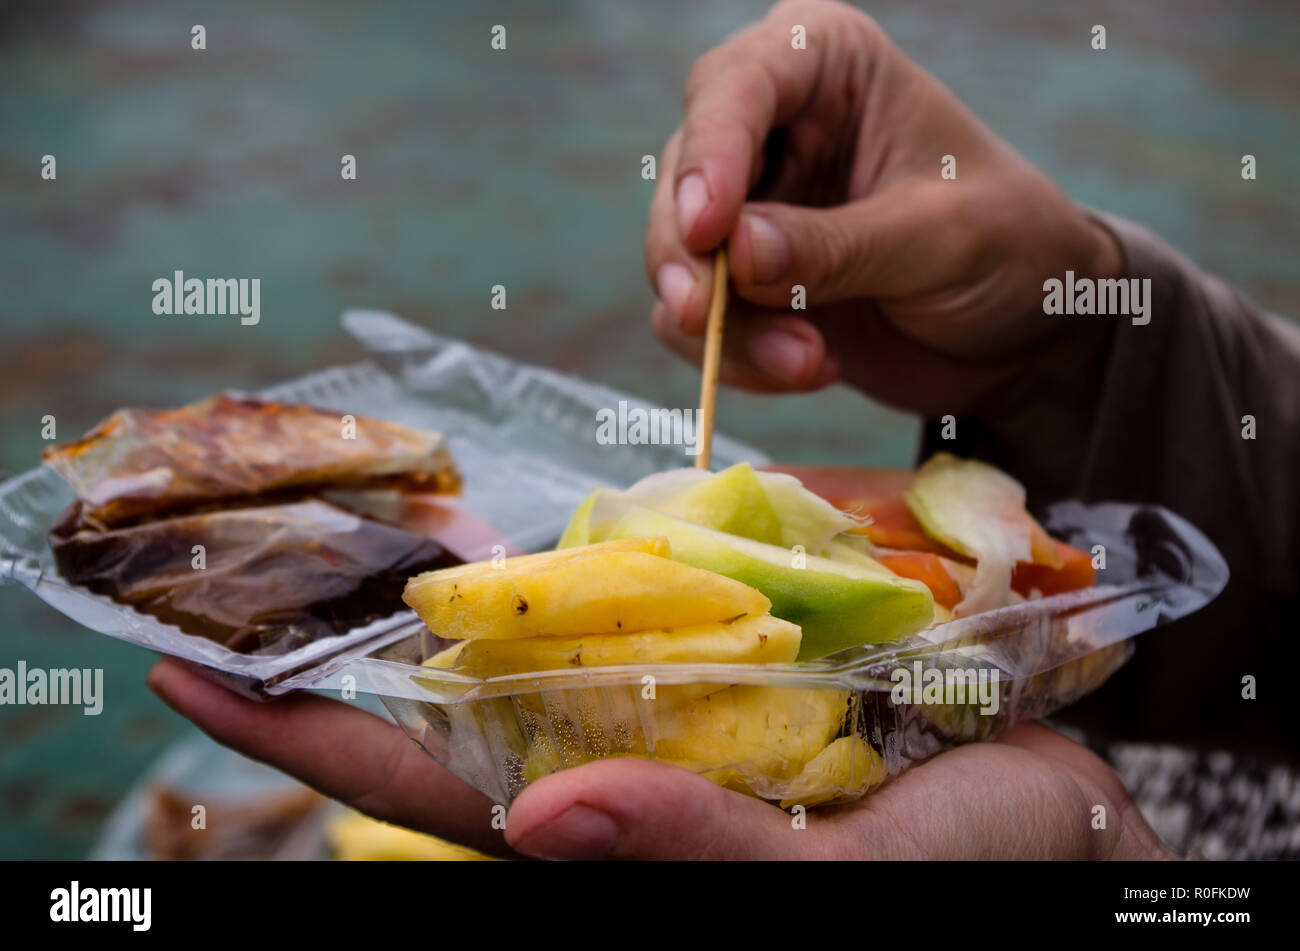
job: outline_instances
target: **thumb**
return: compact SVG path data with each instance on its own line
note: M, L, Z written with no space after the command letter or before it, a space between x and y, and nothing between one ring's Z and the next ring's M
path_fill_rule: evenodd
M746 860L812 857L806 851L819 845L819 839L806 829L794 829L790 816L772 805L720 787L700 776L673 765L634 758L607 759L557 772L529 786L513 804L507 818L506 840L518 851L537 858L560 860L632 859L653 860Z
M763 306L790 308L795 284L804 287L809 307L864 297L882 297L914 290L915 253L925 251L921 227L931 228L931 246L938 240L936 218L925 211L924 191L895 187L852 203L828 208L815 208L768 202L746 203L729 242L732 287L740 297Z

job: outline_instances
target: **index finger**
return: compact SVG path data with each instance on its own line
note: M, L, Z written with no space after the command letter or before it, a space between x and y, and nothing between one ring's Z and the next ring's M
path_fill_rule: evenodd
M679 238L689 252L703 255L720 245L733 229L749 189L760 175L763 146L771 131L793 118L816 89L824 61L825 44L818 42L819 18L825 15L818 4L801 8L777 7L764 19L705 54L693 67L687 81L680 157L677 164L674 188ZM809 32L809 49L794 49L791 42L791 23L797 20Z

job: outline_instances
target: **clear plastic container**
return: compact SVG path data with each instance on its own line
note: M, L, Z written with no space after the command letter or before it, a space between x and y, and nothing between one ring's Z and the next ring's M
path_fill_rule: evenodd
M1045 522L1050 532L1082 548L1106 548L1105 584L938 625L903 642L853 649L816 662L775 665L678 664L566 669L481 680L420 665L450 642L422 630L309 684L317 688L351 688L378 694L407 734L441 764L500 803L510 802L528 784L551 772L607 757L632 756L677 763L727 786L782 804L808 806L856 799L912 766L958 744L993 738L1018 721L1048 715L1097 688L1132 655L1134 635L1189 614L1211 600L1227 581L1227 568L1213 546L1190 524L1157 507L1066 503L1054 506ZM953 693L905 695L905 675L914 687L952 676ZM976 692L957 694L957 675Z

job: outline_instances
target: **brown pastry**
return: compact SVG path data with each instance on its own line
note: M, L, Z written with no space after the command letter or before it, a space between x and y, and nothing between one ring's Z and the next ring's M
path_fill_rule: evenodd
M222 394L173 410L122 409L111 415L80 440L45 450L42 459L71 485L84 504L82 518L91 523L111 527L180 510L190 511L241 497L301 496L326 487L337 489L391 488L441 492L454 492L460 483L442 436L364 416L349 415L313 407Z

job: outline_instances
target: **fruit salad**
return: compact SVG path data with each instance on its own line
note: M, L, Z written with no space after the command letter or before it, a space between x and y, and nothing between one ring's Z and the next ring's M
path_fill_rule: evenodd
M829 680L825 686L746 683L740 673L703 682L659 683L650 675L639 684L554 691L528 687L528 674L627 666L700 665L830 666L855 648L898 642L942 622L1093 583L1089 556L1050 538L1026 510L1023 489L1008 476L984 464L941 454L873 496L828 500L804 487L794 476L737 465L715 475L691 469L660 473L622 491L598 489L578 507L555 550L422 573L408 581L403 598L445 646L424 661L424 666L484 682L513 677L519 689L456 713L478 719L464 728L498 735L515 752L520 784L569 766L608 756L642 756L680 765L731 788L794 806L860 796L887 778L883 754L856 725L865 695Z

